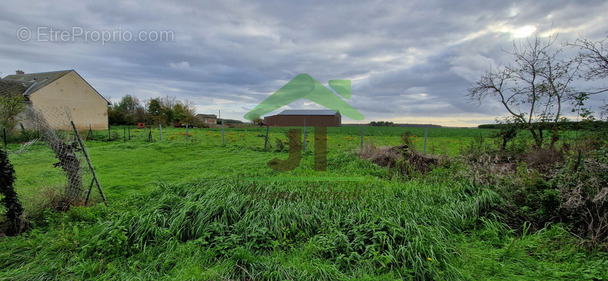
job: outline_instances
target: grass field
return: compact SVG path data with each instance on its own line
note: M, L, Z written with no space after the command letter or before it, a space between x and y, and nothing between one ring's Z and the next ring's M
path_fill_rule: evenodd
M287 158L287 151L277 152L277 140L286 142L285 129L271 128L271 149L263 151L265 128L225 128L226 145L222 145L221 129L194 129L186 142L185 129L163 129L163 141L159 140L159 130L153 129L154 142L146 142L150 130L131 130L131 141L87 141L89 153L110 204L109 208L100 203L89 208L77 207L62 214L38 208L48 191L61 187L61 170L51 167L56 161L44 144L31 145L26 152L16 153L20 145L12 144L10 157L17 173L17 190L34 224L34 229L20 237L0 237L0 280L94 279L193 280L509 280L608 280L608 257L606 253L586 250L576 246L574 238L559 224L534 233L524 230L512 230L487 212L502 199L490 188L476 185L466 180L453 180L451 169L438 169L423 178L405 179L397 178L388 170L356 157L353 152L361 143L361 127L328 128L328 168L326 172L314 172L312 151L304 152L301 164L291 172L276 172L265 164L274 157ZM429 128L427 147L428 153L456 155L465 147L479 140L490 141L491 130ZM385 128L365 127L364 142L379 145L400 145L403 131L411 131L412 141L421 152L424 140L424 128ZM340 199L330 194L359 194ZM308 131L310 150L313 146L314 134ZM97 138L107 137L107 132L95 132ZM285 197L280 194L299 194L295 197ZM121 137L125 129L115 128Z
M222 128L188 129L188 137L185 128L162 128L163 141L174 142L193 142L208 146L216 146L224 144L228 146L236 146L252 148L264 148L266 128L258 127L234 128L224 127L224 139L222 139ZM436 128L428 128L427 149L428 153L456 155L460 149L477 137L488 138L496 130L481 129ZM397 145L402 144L401 135L406 132L410 132L411 142L422 152L424 145L425 128L415 127L375 127L365 126L363 134L363 142L380 146L387 145ZM327 141L329 150L348 150L359 147L361 143L361 127L354 126L327 128ZM156 141L160 140L160 128L137 129L133 127L112 127L110 134L106 131L93 133L96 139L103 140L114 137L116 139L125 139L130 142L138 142L147 141L151 131L152 138ZM269 129L269 145L275 146L277 139L287 143L288 138L286 134L290 128L280 128L274 127ZM312 146L315 138L313 127L307 127L307 145ZM82 134L86 136L86 131Z

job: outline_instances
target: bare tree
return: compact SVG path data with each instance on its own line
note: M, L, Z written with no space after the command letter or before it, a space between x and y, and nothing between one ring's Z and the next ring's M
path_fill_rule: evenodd
M494 67L485 72L469 91L468 95L471 100L475 100L481 103L488 98L495 98L504 106L514 123L519 124L531 133L537 148L541 148L544 142L543 125L548 123L552 124L551 148L559 139L558 122L563 119L562 112L564 103L577 94L569 85L576 76L576 68L573 61L559 59L560 49L553 49L555 38L542 39L537 33L534 38L530 38L521 44L514 44L512 52L506 52L514 61L510 64Z
M582 77L588 80L599 80L608 78L608 37L595 42L582 38L578 39L572 43L565 43L569 46L579 48L579 52L576 61L580 64L582 71ZM608 85L604 85L601 87L592 89L587 93L591 95L608 92ZM608 121L608 104L603 105L600 119L606 118Z
M567 43L568 46L576 47L580 49L576 60L580 63L582 70L582 76L587 80L595 80L608 78L608 36L602 40L595 42L582 38L577 40L573 43ZM588 93L593 94L608 92L608 85L603 85L605 86Z

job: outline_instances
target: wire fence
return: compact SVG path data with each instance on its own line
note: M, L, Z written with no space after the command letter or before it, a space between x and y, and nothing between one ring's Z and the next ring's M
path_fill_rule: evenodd
M248 125L235 125L229 124L219 125L214 128L205 128L179 127L140 124L140 126L111 126L106 130L81 130L80 134L85 141L114 142L152 142L175 143L189 143L209 147L222 146L248 148L257 150L278 151L287 150L289 145L288 127L264 127ZM322 138L327 141L328 151L360 149L363 145L384 146L391 146L407 144L421 153L436 154L457 154L466 146L475 141L481 140L489 142L493 130L479 129L472 129L409 127L344 126L343 126L341 127L328 127L326 136L315 136L314 127L294 127L302 131L302 146L304 150L310 150L315 142ZM21 144L26 138L35 139L39 131L15 131L10 139L22 138ZM408 139L404 139L405 134Z
M37 145L36 152L37 165L49 165L55 167L50 173L48 169L34 169L30 172L45 171L40 174L36 183L40 188L40 192L47 192L51 190L61 194L56 199L60 201L52 204L59 208L68 208L73 205L84 205L95 182L95 176L87 155L84 143L79 142L78 136L74 130L67 130L72 127L70 110L53 108L51 109L28 109L26 113L31 126L26 130L23 125L21 134L28 134L29 140L21 145L19 149L11 151L11 153L22 154L30 149L33 144L42 142L47 144L42 148ZM99 201L103 195L100 188L100 193L93 193L92 201ZM7 134L8 130L3 130L3 139L8 138Z

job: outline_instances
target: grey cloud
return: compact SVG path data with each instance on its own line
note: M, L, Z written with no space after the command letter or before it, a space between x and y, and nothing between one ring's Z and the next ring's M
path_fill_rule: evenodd
M607 35L602 18L608 11L608 4L603 1L378 1L351 1L339 3L328 3L324 1L266 1L255 3L244 1L185 1L174 3L151 1L143 3L119 1L91 2L63 0L51 3L29 4L18 2L5 4L0 12L0 59L4 76L19 68L30 72L75 68L103 94L112 96L114 100L127 93L146 99L160 95L171 95L194 101L200 109L213 107L212 102L223 102L218 107L226 107L226 117L239 119L250 108L261 101L299 73L308 73L325 85L329 79L353 79L353 96L348 102L360 110L368 119L416 116L440 117L452 114L477 114L492 119L501 109L493 105L480 107L464 98L467 89L487 67L506 61L502 50L511 47L513 38L512 29L530 25L544 32L552 28L559 33L559 41L573 41L581 34L595 41ZM121 30L133 32L157 30L174 31L174 42L109 42L105 45L89 42L21 42L15 38L17 29L22 26L30 27L45 26L66 29L76 26L91 30Z

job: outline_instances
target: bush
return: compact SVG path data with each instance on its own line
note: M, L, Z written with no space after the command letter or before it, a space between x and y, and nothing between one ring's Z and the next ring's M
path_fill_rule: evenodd
M471 179L478 184L493 186L503 199L502 204L495 209L511 227L518 229L524 224L528 224L532 230L538 230L555 223L566 223L574 234L584 240L596 245L608 242L608 148L588 151L582 161L567 145L560 150L552 149L528 149L524 152L504 151L487 151L481 154L473 153L462 158L469 168L459 169L460 177Z
M15 180L15 172L8 159L8 155L4 151L0 149L0 193L3 197L0 202L6 209L6 220L5 233L10 236L17 235L25 231L28 226L28 224L24 217L23 212L24 211L13 185Z

